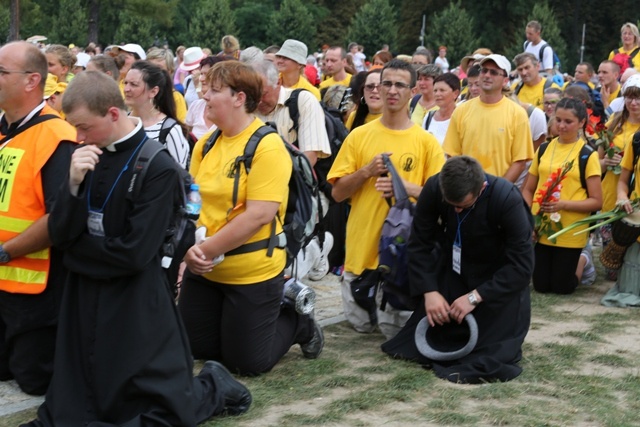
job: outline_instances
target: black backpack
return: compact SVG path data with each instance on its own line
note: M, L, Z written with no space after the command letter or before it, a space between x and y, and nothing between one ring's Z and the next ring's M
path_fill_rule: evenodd
M635 187L636 173L635 169L637 164L640 157L640 130L634 134L632 139L633 161L632 173L628 188L628 194L630 197L633 192Z
M189 218L186 210L187 196L193 181L191 175L179 165L173 161L174 168L178 171L178 185L173 201L173 216L165 233L165 239L161 249L162 266L167 277L169 286L175 297L177 296L179 287L178 276L180 265L188 249L195 244L195 222ZM153 139L147 139L141 148L134 163L133 172L127 194L127 199L134 201L139 197L149 165L158 153L166 149L164 145Z
M267 256L272 256L275 248L285 248L287 252L287 266L291 264L300 250L309 242L314 235L314 231L318 218L320 206L318 183L309 161L305 155L296 148L282 140L292 160L292 171L289 183L289 193L287 207L284 219L278 218L283 226L283 234L275 235L276 225L276 217L272 222L272 230L269 238L245 244L224 254L227 255L235 255L267 249ZM269 123L257 129L247 143L242 156L236 158L233 166L234 178L234 187L232 199L233 206L237 205L238 186L241 163L249 174L253 158L258 145L265 136L277 132ZM217 129L211 136L203 148L202 157L206 156L222 133Z
M158 140L162 145L166 146L167 138L172 128L179 124L176 120L170 117L165 117L162 123L161 128L158 135ZM188 132L185 136L189 145L189 151L186 168L188 171L190 162L191 154L195 145L198 140L192 132Z
M329 200L333 201L331 194L332 186L327 181L327 176L340 148L348 133L348 131L342 120L342 115L338 109L332 108L321 102L320 104L324 113L325 121L325 126L327 133L331 150L331 156L324 158L319 158L315 164L314 168L318 181L319 188ZM298 98L300 91L306 89L294 89L289 98L284 104L288 108L290 117L293 122L293 127L289 130L295 130L297 134L299 127L299 117ZM297 139L292 145L298 147Z

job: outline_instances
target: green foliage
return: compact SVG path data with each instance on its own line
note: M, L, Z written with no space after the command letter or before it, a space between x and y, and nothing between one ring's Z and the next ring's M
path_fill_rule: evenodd
M83 46L87 44L87 15L86 10L80 0L60 0L59 7L53 21L52 30L49 36L50 41L66 45L73 43L79 46Z
M256 46L263 49L272 44L282 43L282 41L271 40L265 36L270 28L270 19L273 8L267 4L254 1L250 1L233 11L238 31L238 36L244 46ZM259 20L255 17L261 17Z
M197 4L193 16L189 25L189 39L184 41L185 46L198 46L210 48L214 53L218 52L221 39L225 35L237 33L235 23L235 19L230 7L229 0L200 0Z
M121 11L119 21L119 25L114 36L116 44L131 43L136 43L141 45L145 50L154 43L157 26L152 18L141 16L137 16L127 11Z
M364 46L364 50L371 56L384 44L395 45L397 40L398 22L396 9L392 7L388 0L370 0L355 14L348 31L348 42L356 42Z
M366 0L354 0L350 1L334 0L325 0L321 2L323 7L331 12L323 18L319 16L317 25L318 31L317 35L318 45L324 44L345 46L347 30L350 24L352 19L357 12L366 2ZM372 56L379 48L379 46L372 51L364 51L368 56Z
M268 39L274 44L280 45L287 39L295 39L305 43L311 51L315 47L316 25L314 18L310 12L300 0L283 0L279 11L272 14L270 20L270 24L267 33Z
M473 46L478 37L473 30L475 22L474 18L463 8L460 0L455 3L451 3L449 7L441 12L435 14L427 31L428 39L433 45L433 51L437 52L438 46L443 45L447 46L447 57L452 69L456 66L464 56L471 53L468 47Z

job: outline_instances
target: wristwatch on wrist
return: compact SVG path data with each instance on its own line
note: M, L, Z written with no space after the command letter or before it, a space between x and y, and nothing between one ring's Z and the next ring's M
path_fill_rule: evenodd
M479 302L474 292L472 290L467 296L469 302L472 306L476 306L480 303Z
M2 245L0 245L0 263L7 263L11 261L11 257L4 249Z

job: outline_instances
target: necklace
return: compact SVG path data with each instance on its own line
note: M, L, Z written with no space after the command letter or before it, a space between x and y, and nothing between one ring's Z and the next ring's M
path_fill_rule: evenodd
M560 145L560 141L559 138L557 138L553 147L552 154L549 163L550 172L551 171L553 170L553 160L555 153L556 148L559 143ZM572 145L571 149L561 164L561 166L565 164L572 153L575 147L580 140L580 138L578 138Z

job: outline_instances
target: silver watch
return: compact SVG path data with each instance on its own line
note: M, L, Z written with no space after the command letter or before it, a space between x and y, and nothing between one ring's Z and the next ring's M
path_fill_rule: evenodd
M480 303L479 302L474 292L470 292L467 296L469 302L472 306L476 306Z

